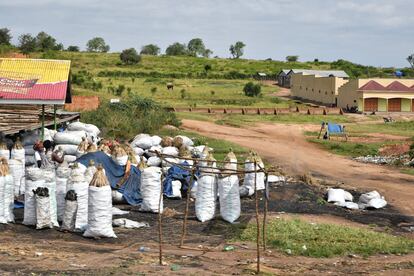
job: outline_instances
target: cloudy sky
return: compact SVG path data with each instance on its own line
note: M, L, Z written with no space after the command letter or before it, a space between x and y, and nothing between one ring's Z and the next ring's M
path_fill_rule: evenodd
M141 48L143 44L156 43L164 50L172 42L188 42L191 38L198 37L203 39L207 47L220 57L229 57L229 45L239 40L246 44L245 58L264 59L283 59L288 55L299 55L301 60L312 60L316 58L329 61L343 58L357 63L381 66L407 66L405 58L414 51L414 37L412 29L414 21L414 1L409 0L245 0L68 0L0 0L0 27L9 27L12 31L15 43L19 34L28 33L36 34L42 30L52 35L65 45L78 45L84 48L87 40L95 36L102 36L111 47L111 51L118 51L130 47Z

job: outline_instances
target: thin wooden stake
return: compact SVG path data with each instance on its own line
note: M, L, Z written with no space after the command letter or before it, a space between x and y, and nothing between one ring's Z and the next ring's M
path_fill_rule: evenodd
M266 184L264 192L264 206L263 225L263 231L262 235L263 245L263 249L265 252L266 248L266 231L267 221L268 203L269 198L268 183L268 174L266 173L265 181Z
M162 216L161 205L163 197L163 176L161 173L161 179L160 192L158 210L158 223L159 241L159 264L162 265L163 265L163 251L162 244L163 240L162 231Z
M191 194L191 187L194 180L195 170L197 163L196 161L195 161L192 168L190 181L189 186L187 190L186 208L185 209L183 225L182 230L182 234L180 243L180 247L183 247L187 229L187 221L188 217L189 205Z
M257 170L256 172L257 166L257 161L255 160L254 164L255 176L254 180L255 186L255 196L256 214L257 234L257 274L261 273L260 272L260 230L259 211L259 202L257 186Z

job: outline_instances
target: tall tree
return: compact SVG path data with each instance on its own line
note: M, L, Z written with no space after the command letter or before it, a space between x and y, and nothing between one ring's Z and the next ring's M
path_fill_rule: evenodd
M166 51L166 55L175 56L186 55L187 53L187 48L185 44L181 44L181 43L176 42L171 45L167 47Z
M160 54L160 49L157 45L153 44L147 44L149 45L144 45L141 49L140 54L147 55L152 55L156 56Z
M287 62L297 62L299 58L299 56L295 55L290 55L292 56L287 56L286 59Z
M87 45L87 51L92 52L108 52L110 48L110 46L106 44L104 39L100 37L95 37L88 41L86 47Z
M138 63L141 59L141 57L134 48L131 48L123 50L120 56L121 61L126 64L134 64Z
M11 43L12 36L9 29L7 28L1 28L0 31L0 45L10 45Z
M36 37L36 45L38 50L43 51L51 50L55 50L56 45L56 39L51 36L50 35L43 31L40 31Z
M188 54L192 56L200 56L204 54L206 49L204 43L201 38L195 38L190 40L187 46L188 50Z
M24 34L20 35L18 40L19 40L18 46L21 51L23 54L27 54L36 50L36 38L32 36L33 35L26 33L28 34Z
M412 54L408 56L407 59L407 60L412 68L414 69L414 54Z
M232 45L231 45L229 49L231 54L233 57L234 58L240 58L244 53L244 47L246 46L243 42L239 41Z
M67 47L67 51L74 52L79 52L80 50L79 46L71 45Z

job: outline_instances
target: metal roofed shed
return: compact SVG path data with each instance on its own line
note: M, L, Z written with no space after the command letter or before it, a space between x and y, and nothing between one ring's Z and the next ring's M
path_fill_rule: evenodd
M33 128L36 124L33 120L34 112L37 108L36 105L41 105L41 126L43 131L45 124L45 106L49 105L53 106L54 124L56 129L57 122L56 117L57 105L63 105L71 102L71 92L69 79L70 69L70 61L66 60L23 59L11 58L0 58L0 106L3 115L2 125L7 129L17 129L14 125L19 125L19 129ZM30 125L25 126L25 117L28 113L31 116Z
M291 69L289 73L287 74L292 74L301 73L307 75L313 75L323 77L330 77L330 76L342 78L349 78L349 76L345 71L341 70L318 70L300 69Z

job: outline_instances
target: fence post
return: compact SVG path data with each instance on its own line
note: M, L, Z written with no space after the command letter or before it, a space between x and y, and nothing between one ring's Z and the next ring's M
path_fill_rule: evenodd
M256 216L257 235L256 239L257 239L256 247L257 251L257 274L261 273L260 272L260 230L259 211L259 202L257 186L257 161L255 158L254 163L254 169L255 175L254 179L255 195Z
M269 195L270 197L268 186L268 173L266 173L265 177L265 181L264 200L264 205L263 224L263 231L262 235L263 245L263 249L265 252L266 248L266 230L267 219L268 205Z
M158 223L159 241L159 264L162 265L163 265L163 253L162 242L163 238L162 233L162 216L161 205L163 197L163 174L161 174L161 179L160 192L158 208Z
M182 234L180 243L180 247L183 247L184 245L184 240L186 235L186 231L188 215L189 205L191 194L191 187L194 180L195 170L195 169L197 165L197 161L194 161L193 167L191 172L191 176L189 186L187 190L186 206L185 209L183 225L182 230Z

